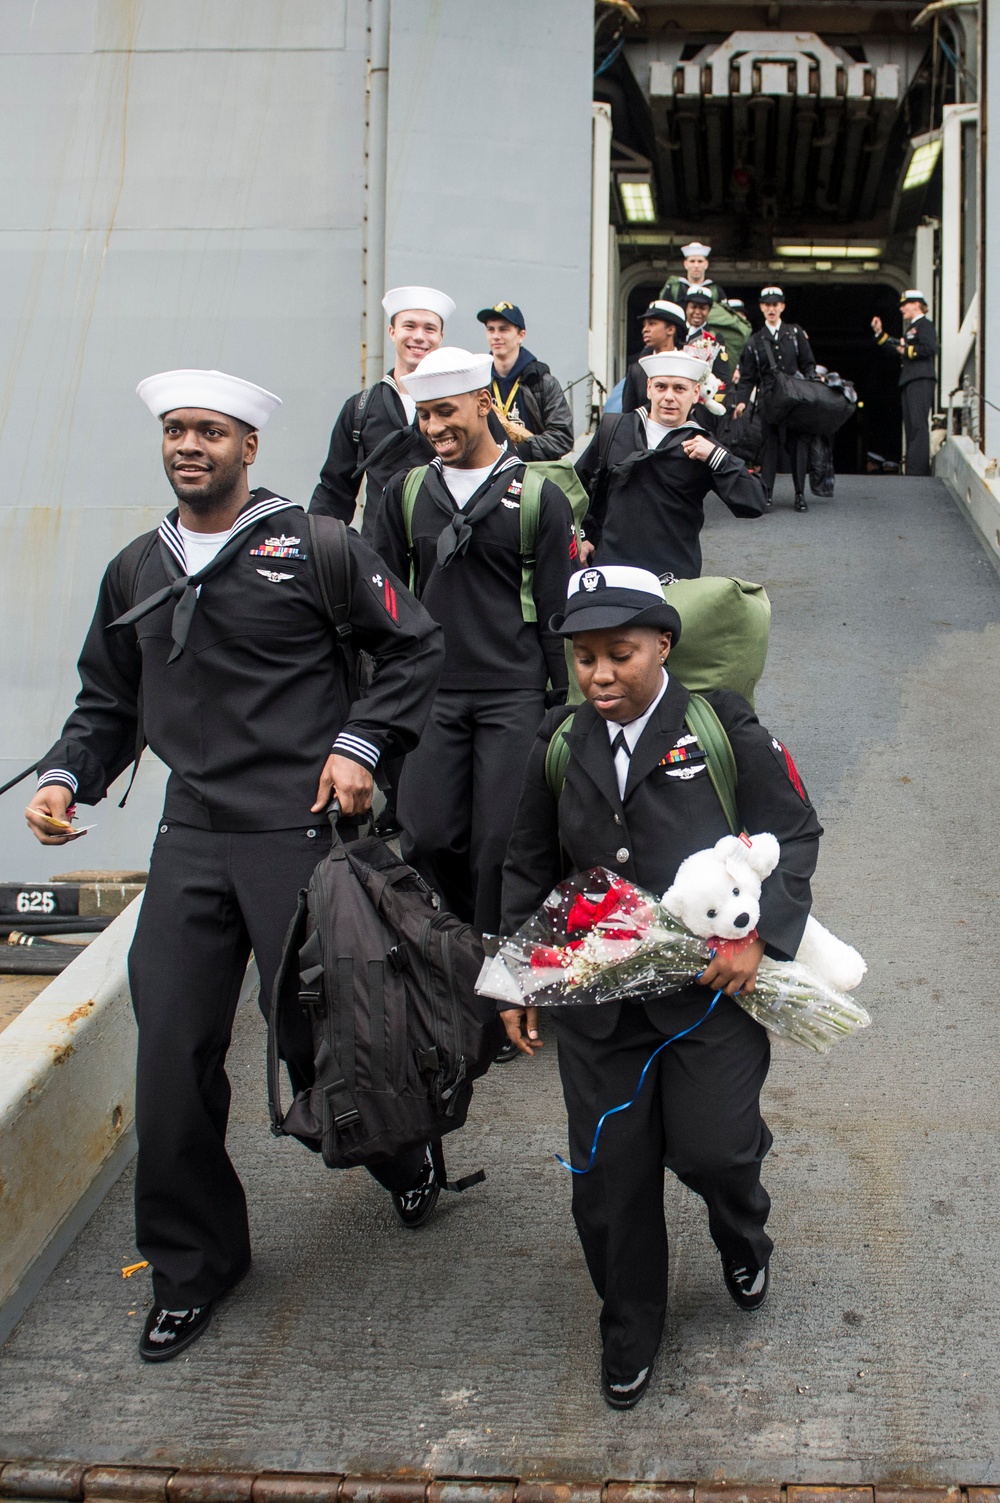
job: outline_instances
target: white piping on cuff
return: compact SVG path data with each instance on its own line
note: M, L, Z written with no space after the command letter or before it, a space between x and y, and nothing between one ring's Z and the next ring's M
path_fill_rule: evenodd
M38 775L38 786L57 784L69 787L76 794L78 787L78 780L72 773L65 769L48 769Z
M340 732L333 745L333 752L342 752L348 755L353 759L362 761L373 770L376 768L381 754L380 748L350 733Z

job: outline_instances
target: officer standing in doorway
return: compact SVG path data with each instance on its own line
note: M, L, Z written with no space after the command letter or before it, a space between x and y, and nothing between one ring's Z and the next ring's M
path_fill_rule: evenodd
M789 375L812 376L817 365L808 338L799 325L783 323L782 317L786 304L781 287L771 286L761 290L759 306L766 322L747 342L739 363L739 389L743 398L735 410L736 417L746 408L752 387L762 387L771 372L777 370ZM762 420L764 440L761 475L766 495L767 510L771 508L774 483L778 467L780 450L784 447L791 463L794 487L794 510L805 513L809 508L804 495L809 453L809 438Z
M572 413L559 382L546 365L535 357L524 345L526 332L524 316L518 306L505 300L479 311L477 318L485 327L492 360L491 384L494 403L521 460L548 460L560 458L573 447L574 437ZM518 436L520 430L526 430L524 438Z
M445 323L455 310L454 300L436 289L422 286L391 288L381 302L389 319L388 334L396 352L393 367L377 384L351 396L344 405L331 434L329 450L310 504L311 513L336 517L351 525L361 484L360 466L365 466L366 500L361 532L370 542L385 486L394 473L430 459L432 452L414 424L415 404L405 389L405 378L427 354L441 345Z
M687 337L687 325L683 310L678 305L665 300L654 300L640 316L644 345L639 357L682 349ZM631 412L648 406L648 375L638 361L629 366L622 396L622 412Z
M930 441L929 422L935 394L935 361L938 351L938 342L935 328L928 316L928 301L919 289L910 289L901 294L900 306L904 324L904 334L901 340L894 340L885 332L880 317L873 317L871 324L878 344L893 347L901 358L900 384L906 440L906 475L930 476Z
M216 371L179 370L148 377L137 392L162 427L162 461L178 504L157 530L137 538L108 564L79 664L82 688L60 738L38 764L40 785L25 814L36 837L47 846L67 843L75 803L97 804L146 741L171 771L128 965L137 1028L135 1240L152 1269L154 1303L139 1345L146 1361L173 1359L206 1330L214 1304L243 1278L251 1259L246 1197L225 1145L230 1089L224 1065L250 948L258 961L264 1014L297 895L332 842L324 811L335 798L347 818L368 810L375 770L384 753L415 746L431 704L443 654L441 630L357 534L322 516L310 528L300 505L247 483L262 428L280 400L256 385ZM422 1145L377 1170L403 1221L437 1197L433 1166ZM339 577L355 644L373 654L379 668L366 698L352 702L348 663L334 630L323 580ZM303 1013L279 1041L296 1089L312 1080L313 1042Z
M444 629L447 660L421 746L406 759L399 794L402 852L457 916L484 932L498 932L502 868L523 770L546 705L546 684L551 684L551 699L564 700L569 675L561 641L547 626L563 595L577 549L572 514L564 493L549 480L542 483L530 564L524 547L521 506L529 504L525 464L510 447L497 445L491 430L490 356L445 347L426 358L409 379L421 429L437 453L427 468L392 478L374 544L392 570L413 580L413 591Z

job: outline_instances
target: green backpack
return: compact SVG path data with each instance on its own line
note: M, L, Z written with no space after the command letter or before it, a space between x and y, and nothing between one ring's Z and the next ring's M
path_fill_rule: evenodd
M708 314L707 327L724 346L732 366L736 366L752 331L748 321L739 317L735 312L721 303L714 303Z
M560 459L525 462L525 472L520 500L520 547L522 562L522 577L520 595L523 622L537 622L537 613L533 592L533 582L536 542L540 516L542 487L545 480L550 480L564 492L570 504L577 533L578 547L581 540L581 525L589 506L589 497L575 469L571 455ZM419 491L427 474L428 466L421 466L409 471L404 482L402 496L402 515L411 557L410 588L414 587L415 579L412 555L412 520Z
M768 650L771 608L764 586L737 578L708 576L703 578L677 580L663 587L664 599L679 612L683 629L678 644L670 652L668 668L693 694L728 688L741 694L753 707L755 687L764 670ZM568 703L578 703L583 699L576 681L571 640L567 638L566 655L570 670Z
M695 736L700 747L705 752L708 775L732 833L738 835L744 830L737 808L736 790L738 779L734 754L727 733L712 706L699 694L691 692L684 720L689 732ZM547 748L544 767L546 782L554 798L558 801L565 785L566 771L570 756L570 748L566 737L575 717L575 710L556 727Z

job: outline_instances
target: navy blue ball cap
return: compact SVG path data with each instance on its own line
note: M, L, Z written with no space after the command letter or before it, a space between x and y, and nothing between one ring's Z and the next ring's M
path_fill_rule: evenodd
M607 565L579 570L571 577L565 611L552 617L549 624L553 632L566 636L588 631L605 630L624 625L643 626L670 631L673 645L679 640L682 625L677 611L664 600L660 581L651 571L623 565Z
M477 320L485 325L489 320L500 318L508 321L520 330L524 330L526 326L523 314L518 306L508 301L500 301L491 307L482 309L477 314Z

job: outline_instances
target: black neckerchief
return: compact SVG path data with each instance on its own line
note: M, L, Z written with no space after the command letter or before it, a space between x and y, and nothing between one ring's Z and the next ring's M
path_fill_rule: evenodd
M424 486L434 503L448 518L448 523L439 535L437 542L437 564L443 569L456 557L464 555L470 543L473 527L499 506L509 483L508 469L521 462L504 450L491 473L462 509L458 507L445 482L440 461L434 461L428 468Z
M270 514L301 505L259 488L251 494L247 504L238 515L226 542L212 560L198 572L188 574L181 535L177 529L178 509L174 510L158 528L160 557L171 583L132 607L104 629L113 631L133 625L171 599L176 600L171 623L171 633L174 645L168 658L170 664L183 652L194 614L200 586L228 565L240 551L247 532Z

